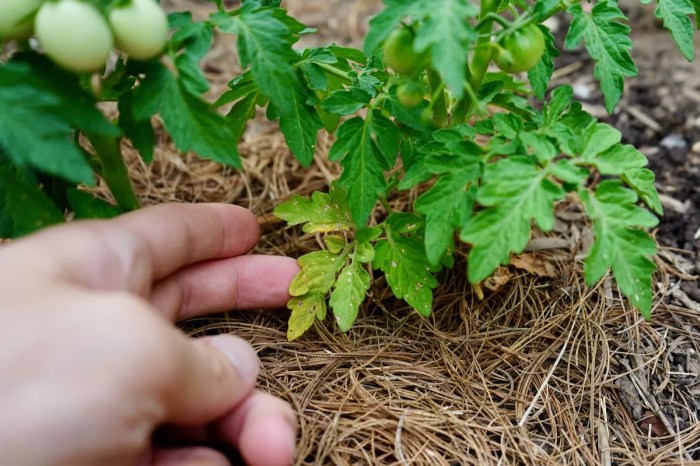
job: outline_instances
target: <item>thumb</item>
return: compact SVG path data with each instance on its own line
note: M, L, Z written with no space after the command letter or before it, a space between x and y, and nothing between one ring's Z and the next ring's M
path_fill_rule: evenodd
M188 338L178 332L177 344L178 348L172 353L176 356L172 371L165 371L171 375L163 382L163 400L165 411L165 422L187 426L204 424L223 416L242 401L253 391L259 370L259 361L253 348L245 341L237 337L225 335L196 339Z

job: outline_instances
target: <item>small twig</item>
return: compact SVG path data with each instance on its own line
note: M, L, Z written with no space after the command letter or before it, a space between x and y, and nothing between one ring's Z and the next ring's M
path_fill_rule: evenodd
M679 301L689 309L700 313L700 304L690 298L683 290L679 288L679 284L677 284L670 292L673 298L677 299Z
M395 453L401 464L405 466L409 465L404 453L401 440L402 436L403 427L407 416L410 410L404 410L399 419L396 432L395 439Z
M601 455L601 463L605 466L611 466L612 462L609 439L609 424L607 410L607 401L606 397L603 397L602 410L603 408L603 421L599 421L599 447Z
M580 313L581 307L579 307L574 318L572 321L567 337L557 357L545 378L523 416L519 422L517 427L523 427L527 422L549 381L566 351L574 329L576 326L576 319Z
M530 241L524 250L528 252L556 249L564 249L568 250L571 249L571 243L567 240L563 238L557 237L543 237L539 238L536 238Z
M662 127L655 120L650 117L637 107L632 105L630 105L625 107L625 109L630 115L638 120L646 126L656 132L662 132Z

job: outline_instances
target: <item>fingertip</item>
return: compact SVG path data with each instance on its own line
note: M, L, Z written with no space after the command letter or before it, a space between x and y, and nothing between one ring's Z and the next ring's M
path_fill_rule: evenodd
M223 454L212 449L203 447L192 447L188 448L179 448L157 449L150 453L150 458L145 462L136 463L137 465L160 466L230 466L230 463Z
M249 466L287 466L293 463L296 449L296 437L298 428L296 414L289 404L281 399L262 392L257 391L229 415L217 422L215 430L218 438L237 448L240 454Z
M228 251L235 251L237 254L242 249L249 251L255 247L260 237L260 228L256 217L250 210L240 206L229 204L206 204L217 211L222 220L224 240L223 251L223 256L226 256Z
M252 387L255 383L259 372L260 362L257 354L250 344L240 338L230 335L219 335L211 337L207 337L200 340L202 343L210 345L220 351L239 374L242 381Z
M239 452L249 466L287 466L293 463L296 447L296 430L283 415L253 420L242 429L239 441ZM265 438L264 442L259 441Z

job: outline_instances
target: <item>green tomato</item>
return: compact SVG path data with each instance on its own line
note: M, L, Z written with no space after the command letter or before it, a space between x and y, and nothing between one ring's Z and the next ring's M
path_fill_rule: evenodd
M138 60L146 60L154 58L161 54L167 42L169 27L166 14L155 0L132 0L127 5L112 9L107 17L116 40L117 48L131 57Z
M105 19L100 12L94 5L78 0L60 0L56 2L46 2L40 9L36 16L35 25L36 36L44 51L52 60L69 71L80 72L91 72L100 69L105 63L113 47L113 40L111 31Z
M536 24L530 24L509 34L499 40L494 58L496 65L503 71L510 73L517 73L527 71L533 68L541 59L544 53L546 44L544 34Z
M26 39L30 37L33 32L34 14L44 1L42 0L0 0L0 39Z
M426 51L419 53L413 47L414 36L412 31L409 28L403 27L392 32L383 45L383 53L385 64L401 76L414 76L425 68L428 64L429 53Z
M397 94L399 102L404 106L408 108L414 108L420 105L424 99L424 90L421 83L413 80L409 80L398 85Z

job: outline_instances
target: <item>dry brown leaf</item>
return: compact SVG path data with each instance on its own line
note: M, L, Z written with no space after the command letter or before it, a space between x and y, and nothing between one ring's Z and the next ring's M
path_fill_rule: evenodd
M529 273L533 273L541 277L548 277L552 278L557 276L557 269L552 263L545 261L531 254L525 254L517 256L513 256L511 260L511 265L518 269L523 270Z

